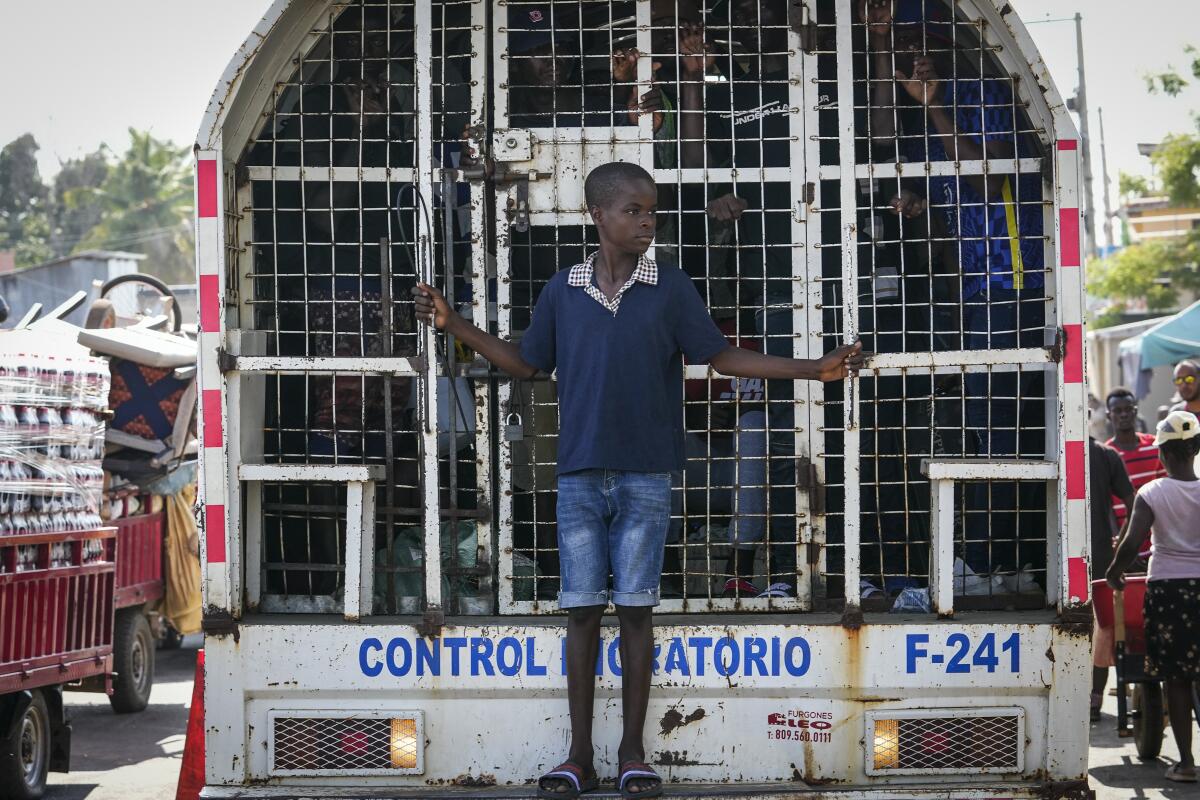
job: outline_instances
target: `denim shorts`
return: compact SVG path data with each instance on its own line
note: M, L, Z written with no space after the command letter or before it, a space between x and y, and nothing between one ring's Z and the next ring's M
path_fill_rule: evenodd
M671 500L671 478L669 473L652 473L599 469L591 469L558 476L557 522L561 575L560 608L604 606L611 602L619 606L656 606L658 602L665 543L670 522Z

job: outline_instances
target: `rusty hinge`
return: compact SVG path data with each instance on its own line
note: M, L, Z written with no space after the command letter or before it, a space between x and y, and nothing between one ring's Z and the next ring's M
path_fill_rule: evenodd
M810 205L816 201L816 190L815 183L809 182L804 185L804 197L803 201L806 205Z
M811 13L805 0L788 0L788 19L790 28L800 36L801 49L806 53L812 53L817 50L817 26L812 21Z
M1062 363L1065 356L1067 343L1067 335L1064 328L1060 327L1055 330L1055 339L1053 345L1047 350L1051 358L1055 363Z
M417 628L418 634L424 638L437 638L441 636L442 628L444 624L444 615L442 609L437 606L429 606L425 611L422 622Z
M223 348L218 348L216 352L218 370L223 374L237 370L237 358Z
M841 622L842 627L852 630L857 630L862 626L864 619L861 607L855 605L851 606L847 606L843 611Z
M821 551L823 546L822 542L810 540L806 544L807 563L811 566L819 563Z
M202 614L201 629L206 636L220 637L232 635L235 644L240 642L240 632L238 624L229 611L211 606Z

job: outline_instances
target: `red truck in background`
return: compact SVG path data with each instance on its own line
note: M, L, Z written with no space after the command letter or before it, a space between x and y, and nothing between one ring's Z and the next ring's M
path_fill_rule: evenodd
M63 701L64 688L106 692L116 713L140 712L148 703L154 680L155 649L164 629L158 607L164 595L164 540L167 516L162 498L126 489L119 497L109 492L110 480L102 466L106 450L105 422L110 400L109 362L75 341L79 330L52 315L34 323L28 317L14 329L0 332L0 799L31 800L43 796L48 771L69 770L71 732Z

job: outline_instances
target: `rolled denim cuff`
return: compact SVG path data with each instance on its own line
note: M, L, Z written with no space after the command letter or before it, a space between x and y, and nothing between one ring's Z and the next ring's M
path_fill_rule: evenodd
M558 603L560 609L564 609L597 606L607 606L610 598L609 590L597 592L559 592Z
M651 607L659 605L659 589L654 589L632 592L624 592L612 591L612 603L617 606L638 607Z

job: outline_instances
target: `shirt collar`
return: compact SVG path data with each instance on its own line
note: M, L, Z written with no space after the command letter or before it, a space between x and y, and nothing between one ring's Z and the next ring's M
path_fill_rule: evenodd
M593 263L598 253L593 253L583 262L571 267L568 279L568 285L575 287L585 287L591 284L593 276ZM657 285L658 275L657 264L651 259L642 254L639 258L631 277L631 281L644 283L650 285Z

